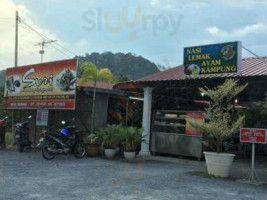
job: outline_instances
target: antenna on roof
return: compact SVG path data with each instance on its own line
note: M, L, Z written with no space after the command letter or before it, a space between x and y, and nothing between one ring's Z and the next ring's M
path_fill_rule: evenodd
M51 40L47 41L43 40L43 41L39 43L36 45L34 46L41 46L41 50L39 52L41 55L41 63L43 63L43 56L45 52L44 49L45 45L47 44L56 42L58 40Z

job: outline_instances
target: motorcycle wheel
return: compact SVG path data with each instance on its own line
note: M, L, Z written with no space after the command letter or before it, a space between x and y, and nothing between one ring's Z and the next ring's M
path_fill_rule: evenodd
M23 145L19 143L17 143L17 148L20 153L22 153L24 150L24 145Z
M73 152L74 156L77 158L83 158L85 154L86 150L85 145L83 142L77 142L74 147Z
M53 145L53 142L47 141L49 142L45 142L42 147L42 154L43 158L47 160L51 160L55 158L56 155L51 153L48 151L48 147Z

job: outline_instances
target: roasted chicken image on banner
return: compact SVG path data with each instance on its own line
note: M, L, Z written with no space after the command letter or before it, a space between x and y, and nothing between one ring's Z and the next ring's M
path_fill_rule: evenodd
M75 84L76 78L75 76L71 70L72 69L67 69L65 70L58 75L59 78L56 79L57 83L57 86L60 90L65 91L71 91L75 89Z

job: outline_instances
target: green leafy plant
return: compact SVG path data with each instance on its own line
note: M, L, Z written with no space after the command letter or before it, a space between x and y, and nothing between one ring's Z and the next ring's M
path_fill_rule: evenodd
M103 141L102 142L102 138L95 134L90 134L90 135L86 137L85 142L87 144L92 145L96 145L100 146L101 145Z
M6 132L5 138L7 146L8 145L13 145L14 143L14 134L13 136L12 132Z
M125 127L123 132L120 133L121 141L121 142L123 146L125 151L130 152L135 152L138 146L139 145L143 142L146 142L144 138L144 136L142 136L143 129L142 128L132 127Z
M96 133L97 136L102 139L104 147L107 149L110 148L114 148L118 145L120 144L120 135L123 130L123 127L120 125L107 125L107 127L99 129Z
M205 120L201 121L188 120L189 123L195 128L201 131L208 139L212 143L216 146L217 153L221 153L223 150L222 148L224 140L230 137L235 133L243 126L245 117L240 115L234 118L232 114L233 104L233 98L235 97L246 88L247 84L239 87L237 80L230 79L225 81L225 83L213 89L205 88L199 88L200 92L205 94L211 101L210 105L206 108L204 112Z

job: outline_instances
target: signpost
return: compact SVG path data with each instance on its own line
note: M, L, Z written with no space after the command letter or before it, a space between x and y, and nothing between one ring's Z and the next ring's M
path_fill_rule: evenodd
M185 76L197 76L213 74L227 74L240 73L242 64L241 56L242 52L241 53L242 47L241 42L235 41L237 42L231 42L225 43L215 44L200 46L188 47L184 48L184 72Z
M255 171L255 143L264 144L266 144L267 140L267 136L266 133L267 133L266 129L250 128L243 128L241 129L240 130L240 141L246 143L252 143L252 166L250 175L249 180L252 184L256 178L257 181L257 177Z

